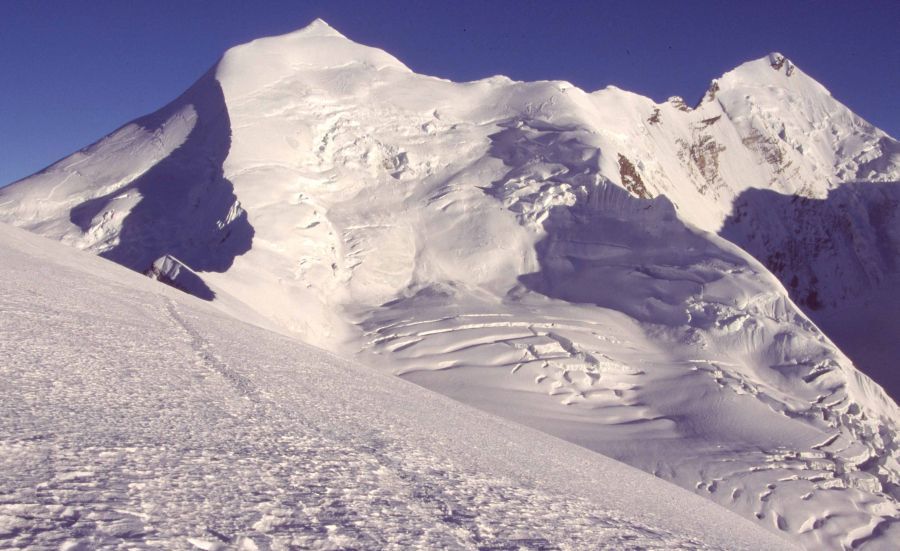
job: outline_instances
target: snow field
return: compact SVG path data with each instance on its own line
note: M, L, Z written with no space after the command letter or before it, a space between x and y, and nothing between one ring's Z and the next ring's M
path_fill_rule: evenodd
M614 461L528 429L480 413L395 378L382 376L286 338L224 317L206 304L107 263L2 225L0 235L4 261L0 267L0 336L3 408L0 417L0 546L73 549L110 548L239 549L336 548L579 549L661 549L752 548L762 540L773 549L787 545L706 501Z

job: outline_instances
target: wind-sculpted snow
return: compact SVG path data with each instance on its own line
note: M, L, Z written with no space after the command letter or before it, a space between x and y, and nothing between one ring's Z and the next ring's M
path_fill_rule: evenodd
M661 103L612 87L589 94L565 82L514 82L502 76L463 84L415 74L387 53L353 43L320 21L305 30L235 47L185 96L162 111L153 133L131 125L47 171L0 190L0 219L93 251L141 251L145 238L155 244L141 260L200 278L212 307L341 354L666 478L812 549L887 545L898 536L898 405L861 372L791 300L788 290L817 288L817 300L829 305L845 277L847 288L875 294L848 258L874 259L886 282L896 279L896 253L882 237L893 232L896 207L875 197L889 197L900 172L898 143L851 112L779 53L743 65L717 79L695 108L676 97ZM116 191L160 166L178 182L213 182L170 189L172 213L185 213L176 199L206 188L210 207L196 212L189 224L166 215L164 230L143 217L169 204L161 196L120 209ZM817 258L814 273L802 260L825 226L809 221L799 238L785 221L831 212L827 197L856 196L859 185L872 190L849 222L824 234L846 253ZM769 256L789 253L798 282L786 289L765 265L783 277ZM105 216L96 211L96 197L111 197ZM210 236L226 240L203 257ZM123 223L128 212L140 213L138 227ZM792 198L762 205L753 197ZM170 269L149 272L164 281Z
M86 255L0 225L0 350L3 354L0 423L0 547L35 549L155 548L198 549L378 548L383 549L646 549L785 548L788 544L688 493L604 457L470 409L406 383L345 362L290 339L232 320L196 301Z

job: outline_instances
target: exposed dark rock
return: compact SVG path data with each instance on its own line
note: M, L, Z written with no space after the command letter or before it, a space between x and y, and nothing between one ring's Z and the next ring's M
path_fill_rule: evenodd
M619 152L618 159L619 172L622 184L630 193L640 198L647 199L651 197L639 173L632 162Z
M688 105L686 103L680 96L671 96L667 101L675 107L675 108L684 112L691 112L693 109Z

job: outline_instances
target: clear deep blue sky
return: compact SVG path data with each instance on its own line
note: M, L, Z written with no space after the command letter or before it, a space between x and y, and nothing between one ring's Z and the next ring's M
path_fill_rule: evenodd
M785 54L853 110L894 136L900 135L900 0L788 2L722 0L717 2L624 1L620 2L524 1L316 2L312 1L72 0L0 0L0 186L28 175L90 143L132 119L159 108L185 90L230 47L257 37L293 31L320 16L352 40L386 49L416 71L455 80L471 80L502 73L519 80L564 79L590 91L611 84L661 100L676 94L694 102L713 78L743 62L777 50Z

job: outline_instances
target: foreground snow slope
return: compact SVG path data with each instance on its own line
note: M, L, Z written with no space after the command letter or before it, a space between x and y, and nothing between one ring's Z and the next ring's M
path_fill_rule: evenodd
M272 328L631 464L690 489L810 548L891 545L900 532L898 406L839 350L806 315L839 315L854 300L886 292L900 259L897 217L898 142L859 118L779 53L742 65L716 81L695 109L676 98L661 104L613 87L589 94L564 82L513 82L503 76L462 84L416 74L385 52L354 43L319 21L303 30L234 47L181 98L43 171L0 191L0 219L90 251L207 299L234 317ZM885 331L863 337L892 336L899 316L889 314ZM869 323L875 309L856 308L853 321Z
M787 544L701 498L605 457L471 409L396 378L387 377L286 338L225 317L202 302L149 281L118 266L0 224L0 377L0 546L76 549L123 547L282 549L288 546L334 548L612 548L780 548Z

